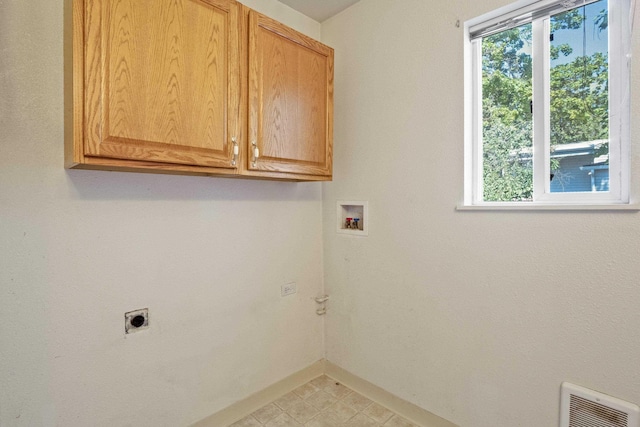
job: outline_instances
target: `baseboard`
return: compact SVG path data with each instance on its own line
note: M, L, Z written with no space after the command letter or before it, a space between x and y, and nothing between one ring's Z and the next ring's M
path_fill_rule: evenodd
M237 421L286 394L317 377L324 374L324 368L325 360L322 359L309 366L262 390L192 425L191 427L216 427L227 426Z
M266 405L317 377L324 374L342 383L348 387L407 419L418 426L427 427L458 427L457 425L398 397L379 387L349 372L326 360L322 359L308 367L287 377L280 381L192 425L191 427L215 427L228 426Z
M413 423L425 427L458 427L457 425L422 408L396 396L381 388L343 369L329 361L324 362L325 375L326 375L342 383L348 387L407 419Z

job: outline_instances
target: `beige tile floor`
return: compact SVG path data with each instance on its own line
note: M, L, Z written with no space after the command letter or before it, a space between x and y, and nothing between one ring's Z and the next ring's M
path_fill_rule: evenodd
M419 427L389 410L352 390L329 377L323 375L281 397L230 426L231 427L379 427Z

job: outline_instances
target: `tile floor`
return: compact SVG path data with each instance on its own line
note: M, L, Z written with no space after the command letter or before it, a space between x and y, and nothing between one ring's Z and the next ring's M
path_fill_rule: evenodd
M230 426L231 427L381 427L419 427L380 405L350 389L329 377L323 375L283 396Z

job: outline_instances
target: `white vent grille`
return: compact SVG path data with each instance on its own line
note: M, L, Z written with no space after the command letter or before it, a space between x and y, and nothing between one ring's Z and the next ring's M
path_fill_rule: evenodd
M574 395L570 395L570 404L569 427L591 426L606 427L628 427L628 414L623 412L612 409L604 405L592 402Z
M639 427L640 413L638 406L601 393L568 383L563 383L561 397L561 422L560 427Z

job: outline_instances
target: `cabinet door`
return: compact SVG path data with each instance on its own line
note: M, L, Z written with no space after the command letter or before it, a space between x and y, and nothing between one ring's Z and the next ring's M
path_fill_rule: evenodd
M228 168L235 167L232 139L239 133L239 6L234 0L85 0L84 5L84 26L86 41L84 70L85 104L84 118L85 124L84 155L104 158Z
M333 50L322 44L252 10L249 16L249 91L248 170L265 171L322 176L332 176L333 104Z

